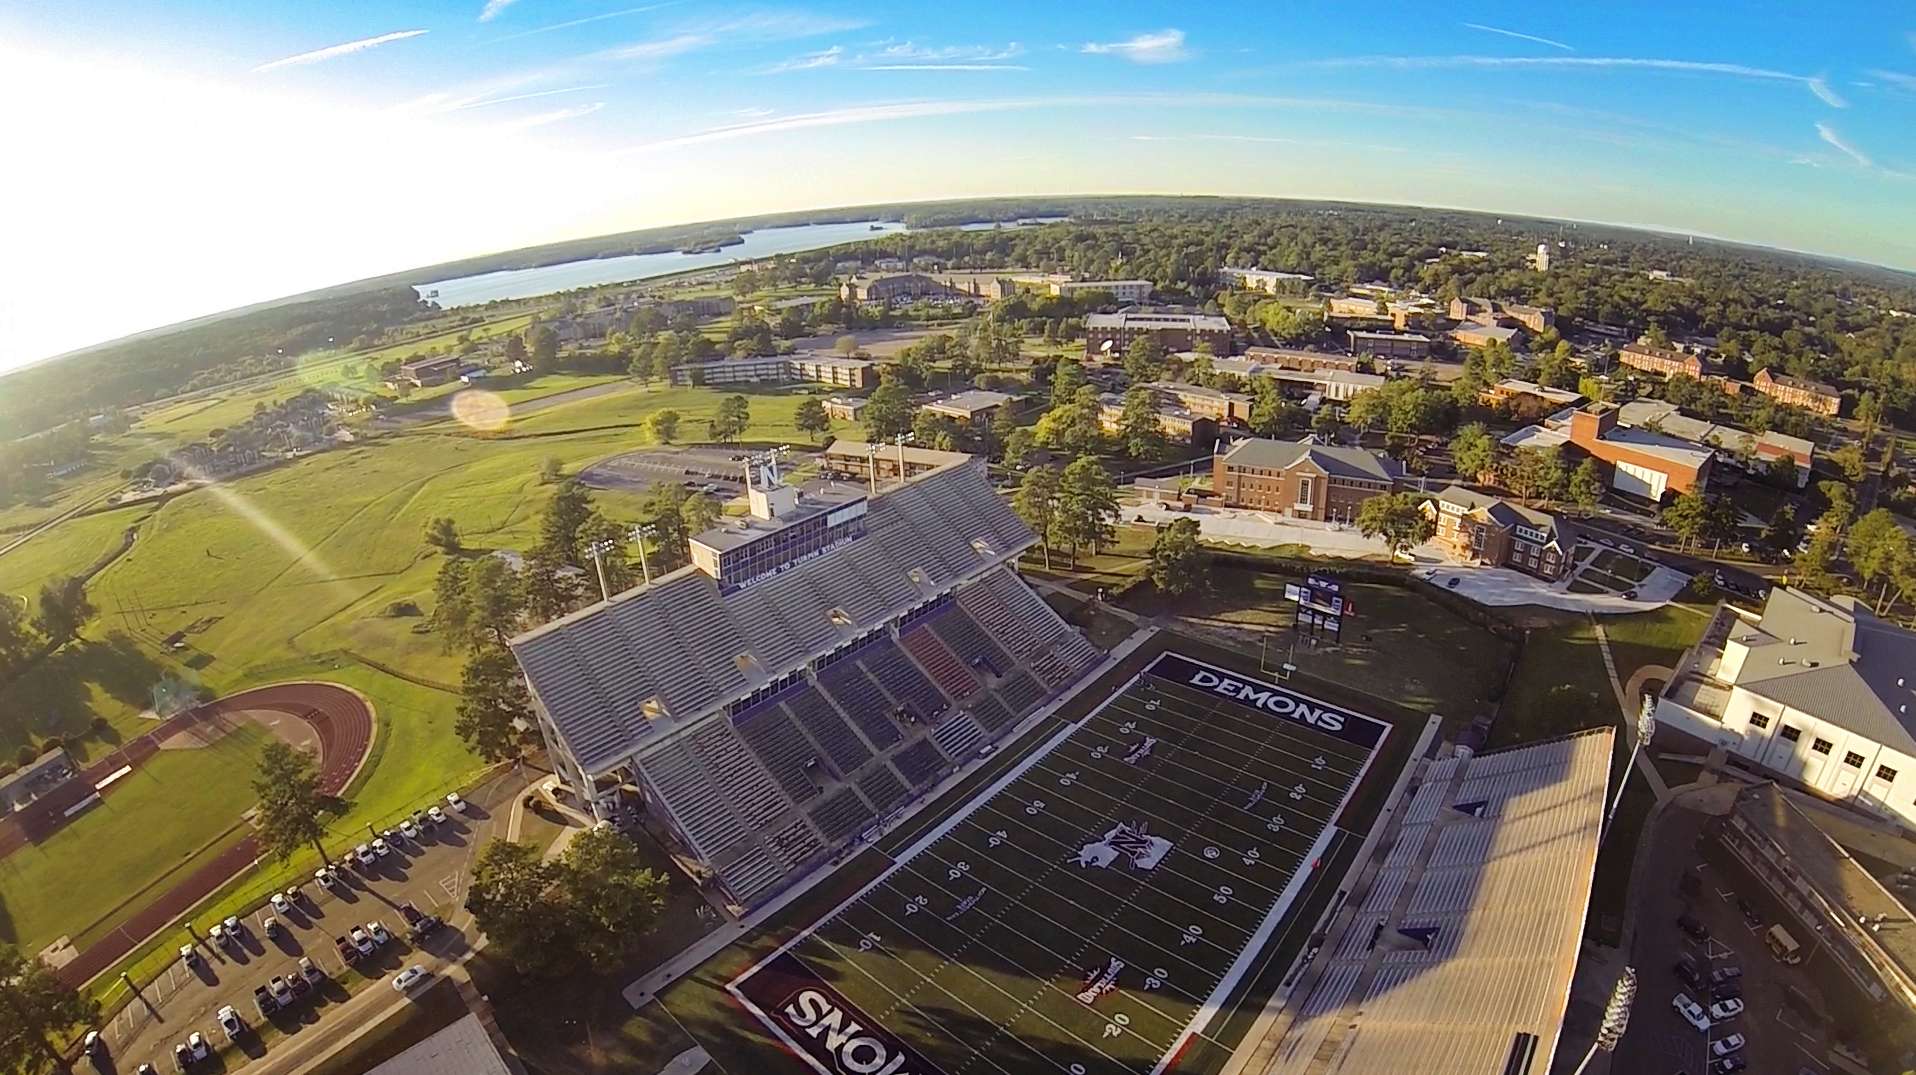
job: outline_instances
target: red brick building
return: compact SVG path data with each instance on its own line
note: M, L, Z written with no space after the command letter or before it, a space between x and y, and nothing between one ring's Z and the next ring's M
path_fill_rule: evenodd
M1835 387L1819 382L1772 373L1769 368L1757 371L1752 383L1758 392L1789 405L1800 407L1821 415L1833 417L1838 413L1841 403L1841 394Z
M1705 365L1698 356L1638 341L1625 345L1620 351L1618 357L1622 365L1666 376L1680 374L1702 379L1705 372Z
M1616 406L1596 402L1571 413L1568 440L1573 447L1611 466L1613 488L1653 501L1660 501L1667 492L1677 494L1706 490L1715 453L1710 448L1649 430L1619 426Z
M1436 521L1435 542L1457 561L1513 568L1550 581L1561 579L1575 566L1572 554L1579 538L1575 526L1549 513L1515 505L1492 495L1452 485L1423 502L1424 511Z
M1315 521L1353 519L1360 504L1374 496L1392 492L1404 476L1400 465L1388 457L1362 448L1320 444L1309 438L1296 443L1249 437L1214 459L1213 490L1227 506L1252 508Z

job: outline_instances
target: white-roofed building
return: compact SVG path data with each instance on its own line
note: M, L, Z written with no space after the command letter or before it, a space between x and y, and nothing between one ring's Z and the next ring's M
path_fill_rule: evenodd
M1242 1075L1546 1075L1557 1049L1588 908L1616 733L1606 726L1549 742L1473 756L1466 751L1428 764L1368 885L1352 892L1316 959L1304 969L1267 1035L1239 1050Z

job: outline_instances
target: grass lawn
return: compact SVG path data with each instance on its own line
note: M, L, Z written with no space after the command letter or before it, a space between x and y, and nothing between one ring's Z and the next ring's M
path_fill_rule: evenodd
M1521 659L1503 702L1489 741L1491 750L1554 737L1619 719L1592 623L1584 617L1566 618L1556 625L1533 628L1528 634ZM1560 686L1569 687L1582 702L1570 705L1562 694L1552 697L1552 690Z
M1599 853L1587 919L1587 934L1602 944L1614 946L1620 942L1622 919L1626 909L1632 869L1643 826L1656 799L1647 781L1634 773L1625 789ZM1609 793L1613 798L1616 794L1614 783Z
M1402 586L1345 579L1344 594L1355 610L1345 617L1342 645L1313 648L1301 642L1291 651L1294 608L1284 597L1284 584L1301 580L1296 574L1221 564L1211 568L1208 591L1168 600L1151 586L1132 591L1119 603L1143 615L1172 614L1206 635L1228 639L1240 648L1256 653L1268 642L1271 667L1291 659L1304 673L1423 712L1440 712L1453 722L1466 721L1491 707L1490 695L1508 660L1508 646L1470 621Z
M78 516L29 541L0 558L0 593L10 594L29 602L34 601L41 586L50 580L78 575L119 544L124 530L142 523L154 510L149 504Z
M75 819L41 845L29 846L0 861L0 937L32 953L63 934L80 940L88 928L134 892L193 854L200 846L239 819L255 800L249 781L265 732L245 723L206 749L162 751L128 776L101 803Z
M1683 653L1700 638L1709 621L1711 608L1674 602L1654 611L1623 616L1605 617L1602 621L1620 682L1627 683L1637 669L1646 665L1675 666Z
M1640 582L1652 573L1655 565L1612 549L1601 550L1592 565L1595 569L1628 581L1632 583Z

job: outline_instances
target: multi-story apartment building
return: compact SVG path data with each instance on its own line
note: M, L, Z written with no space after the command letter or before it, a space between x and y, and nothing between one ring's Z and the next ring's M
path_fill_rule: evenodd
M1149 300L1154 289L1153 281L1134 279L1130 280L1084 280L1052 281L1049 286L1050 293L1055 296L1066 296L1091 292L1105 292L1110 294L1117 303L1141 303Z
M1253 397L1244 393L1222 390L1181 382L1157 381L1146 384L1162 405L1182 408L1197 416L1211 419L1222 425L1240 425L1249 423Z
M1226 267L1218 270L1217 277L1220 283L1249 290L1257 290L1276 295L1290 288L1307 285L1314 279L1310 274Z
M852 278L841 285L841 300L848 302L871 303L888 303L904 299L922 298L963 299L979 297L966 290L954 287L929 275L921 273L895 273L891 274L863 274Z
M1757 391L1780 402L1803 408L1824 416L1834 417L1841 408L1841 392L1833 386L1820 382L1773 373L1769 368L1757 371L1752 383Z
M1389 332L1358 330L1353 329L1348 332L1351 353L1356 354L1368 354L1380 359L1393 360L1420 361L1429 356L1431 343L1429 336L1417 333Z
M1696 355L1656 346L1641 340L1625 345L1619 352L1618 360L1624 366L1668 376L1681 374L1700 379L1704 376L1706 368L1701 358Z
M1213 461L1213 490L1227 506L1261 509L1300 519L1346 521L1354 519L1359 505L1372 497L1393 491L1405 474L1395 459L1362 448L1323 444L1309 437L1294 443L1254 437L1240 441Z
M1485 403L1504 406L1517 418L1533 418L1555 413L1581 402L1583 398L1579 392L1551 387L1520 379L1505 379L1485 389L1481 398Z
M857 390L876 386L875 366L871 361L813 354L796 354L712 360L674 366L670 373L671 383L676 386L753 384L764 383L780 384L804 381Z

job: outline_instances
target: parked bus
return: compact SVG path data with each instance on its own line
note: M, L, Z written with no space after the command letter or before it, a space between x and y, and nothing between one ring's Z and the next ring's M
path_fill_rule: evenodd
M1780 925L1772 925L1765 935L1765 942L1777 959L1786 964L1799 964L1802 958L1800 947L1788 931Z

